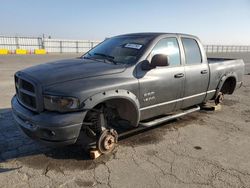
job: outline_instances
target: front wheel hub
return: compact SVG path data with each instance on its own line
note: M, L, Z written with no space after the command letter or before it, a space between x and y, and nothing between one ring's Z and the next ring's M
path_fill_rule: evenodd
M115 138L113 136L109 135L105 138L104 143L104 148L107 150L109 150L114 147L115 142Z
M102 132L99 137L97 141L97 147L100 152L104 154L111 152L115 147L118 141L118 136L117 132L113 129L108 130L107 128L106 130L102 131Z

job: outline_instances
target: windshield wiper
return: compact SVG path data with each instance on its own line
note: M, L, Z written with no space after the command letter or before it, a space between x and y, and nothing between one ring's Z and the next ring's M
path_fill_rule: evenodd
M89 54L90 56L82 56L83 59L87 59L94 60L101 62L103 62L103 60L93 57L92 58L91 54Z
M91 54L88 52L81 57L85 59L90 59L90 56L92 56L92 54ZM87 57L86 54L89 55L89 57Z
M107 55L103 53L94 53L94 55L97 55L105 57L112 59L114 59L114 57L109 55Z
M102 56L103 57L110 62L115 63L113 64L117 64L117 63L114 59L115 57L101 53L94 53L94 55Z

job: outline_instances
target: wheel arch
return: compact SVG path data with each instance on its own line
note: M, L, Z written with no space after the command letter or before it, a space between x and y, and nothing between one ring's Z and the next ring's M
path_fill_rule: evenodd
M229 73L223 76L220 81L216 90L216 93L215 98L219 93L220 92L221 92L225 94L232 94L234 91L236 87L237 81L237 77L236 73L235 73L231 72L233 73Z
M119 114L120 112L124 118L125 116L125 119L129 120L133 126L137 126L139 124L140 116L140 106L139 101L135 94L127 90L121 89L116 89L118 90L113 90L105 91L95 94L83 101L83 109L86 109L83 119L84 120L87 114L87 112L97 106L98 104L110 102L111 103L115 103L118 108Z

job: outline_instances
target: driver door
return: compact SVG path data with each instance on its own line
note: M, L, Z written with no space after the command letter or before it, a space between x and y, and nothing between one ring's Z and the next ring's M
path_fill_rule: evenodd
M177 38L172 37L161 39L155 46L151 52L148 59L150 63L152 57L156 54L164 54L168 55L169 59L169 66L156 67L150 70L143 70L139 67L138 75L140 92L140 98L139 98L141 106L140 108L141 114L141 120L145 119L159 115L168 113L176 109L178 102L181 102L181 98L183 93L185 76L184 73L184 68L181 63L180 51Z

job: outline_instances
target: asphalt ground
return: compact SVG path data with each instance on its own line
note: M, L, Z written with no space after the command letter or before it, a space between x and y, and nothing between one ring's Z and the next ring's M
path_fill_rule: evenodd
M0 56L0 187L151 187L250 187L250 77L248 68L250 64L250 53L222 53L220 54L208 54L209 57L243 58L246 63L246 73L243 86L232 95L226 96L221 111L200 111L161 125L149 130L120 141L117 149L111 154L103 156L95 160L90 160L80 146L70 146L63 148L50 148L33 141L27 137L19 130L12 117L10 103L11 98L14 94L14 87L13 76L16 71L40 63L79 56L78 54L61 54L38 56L33 55L25 56Z

